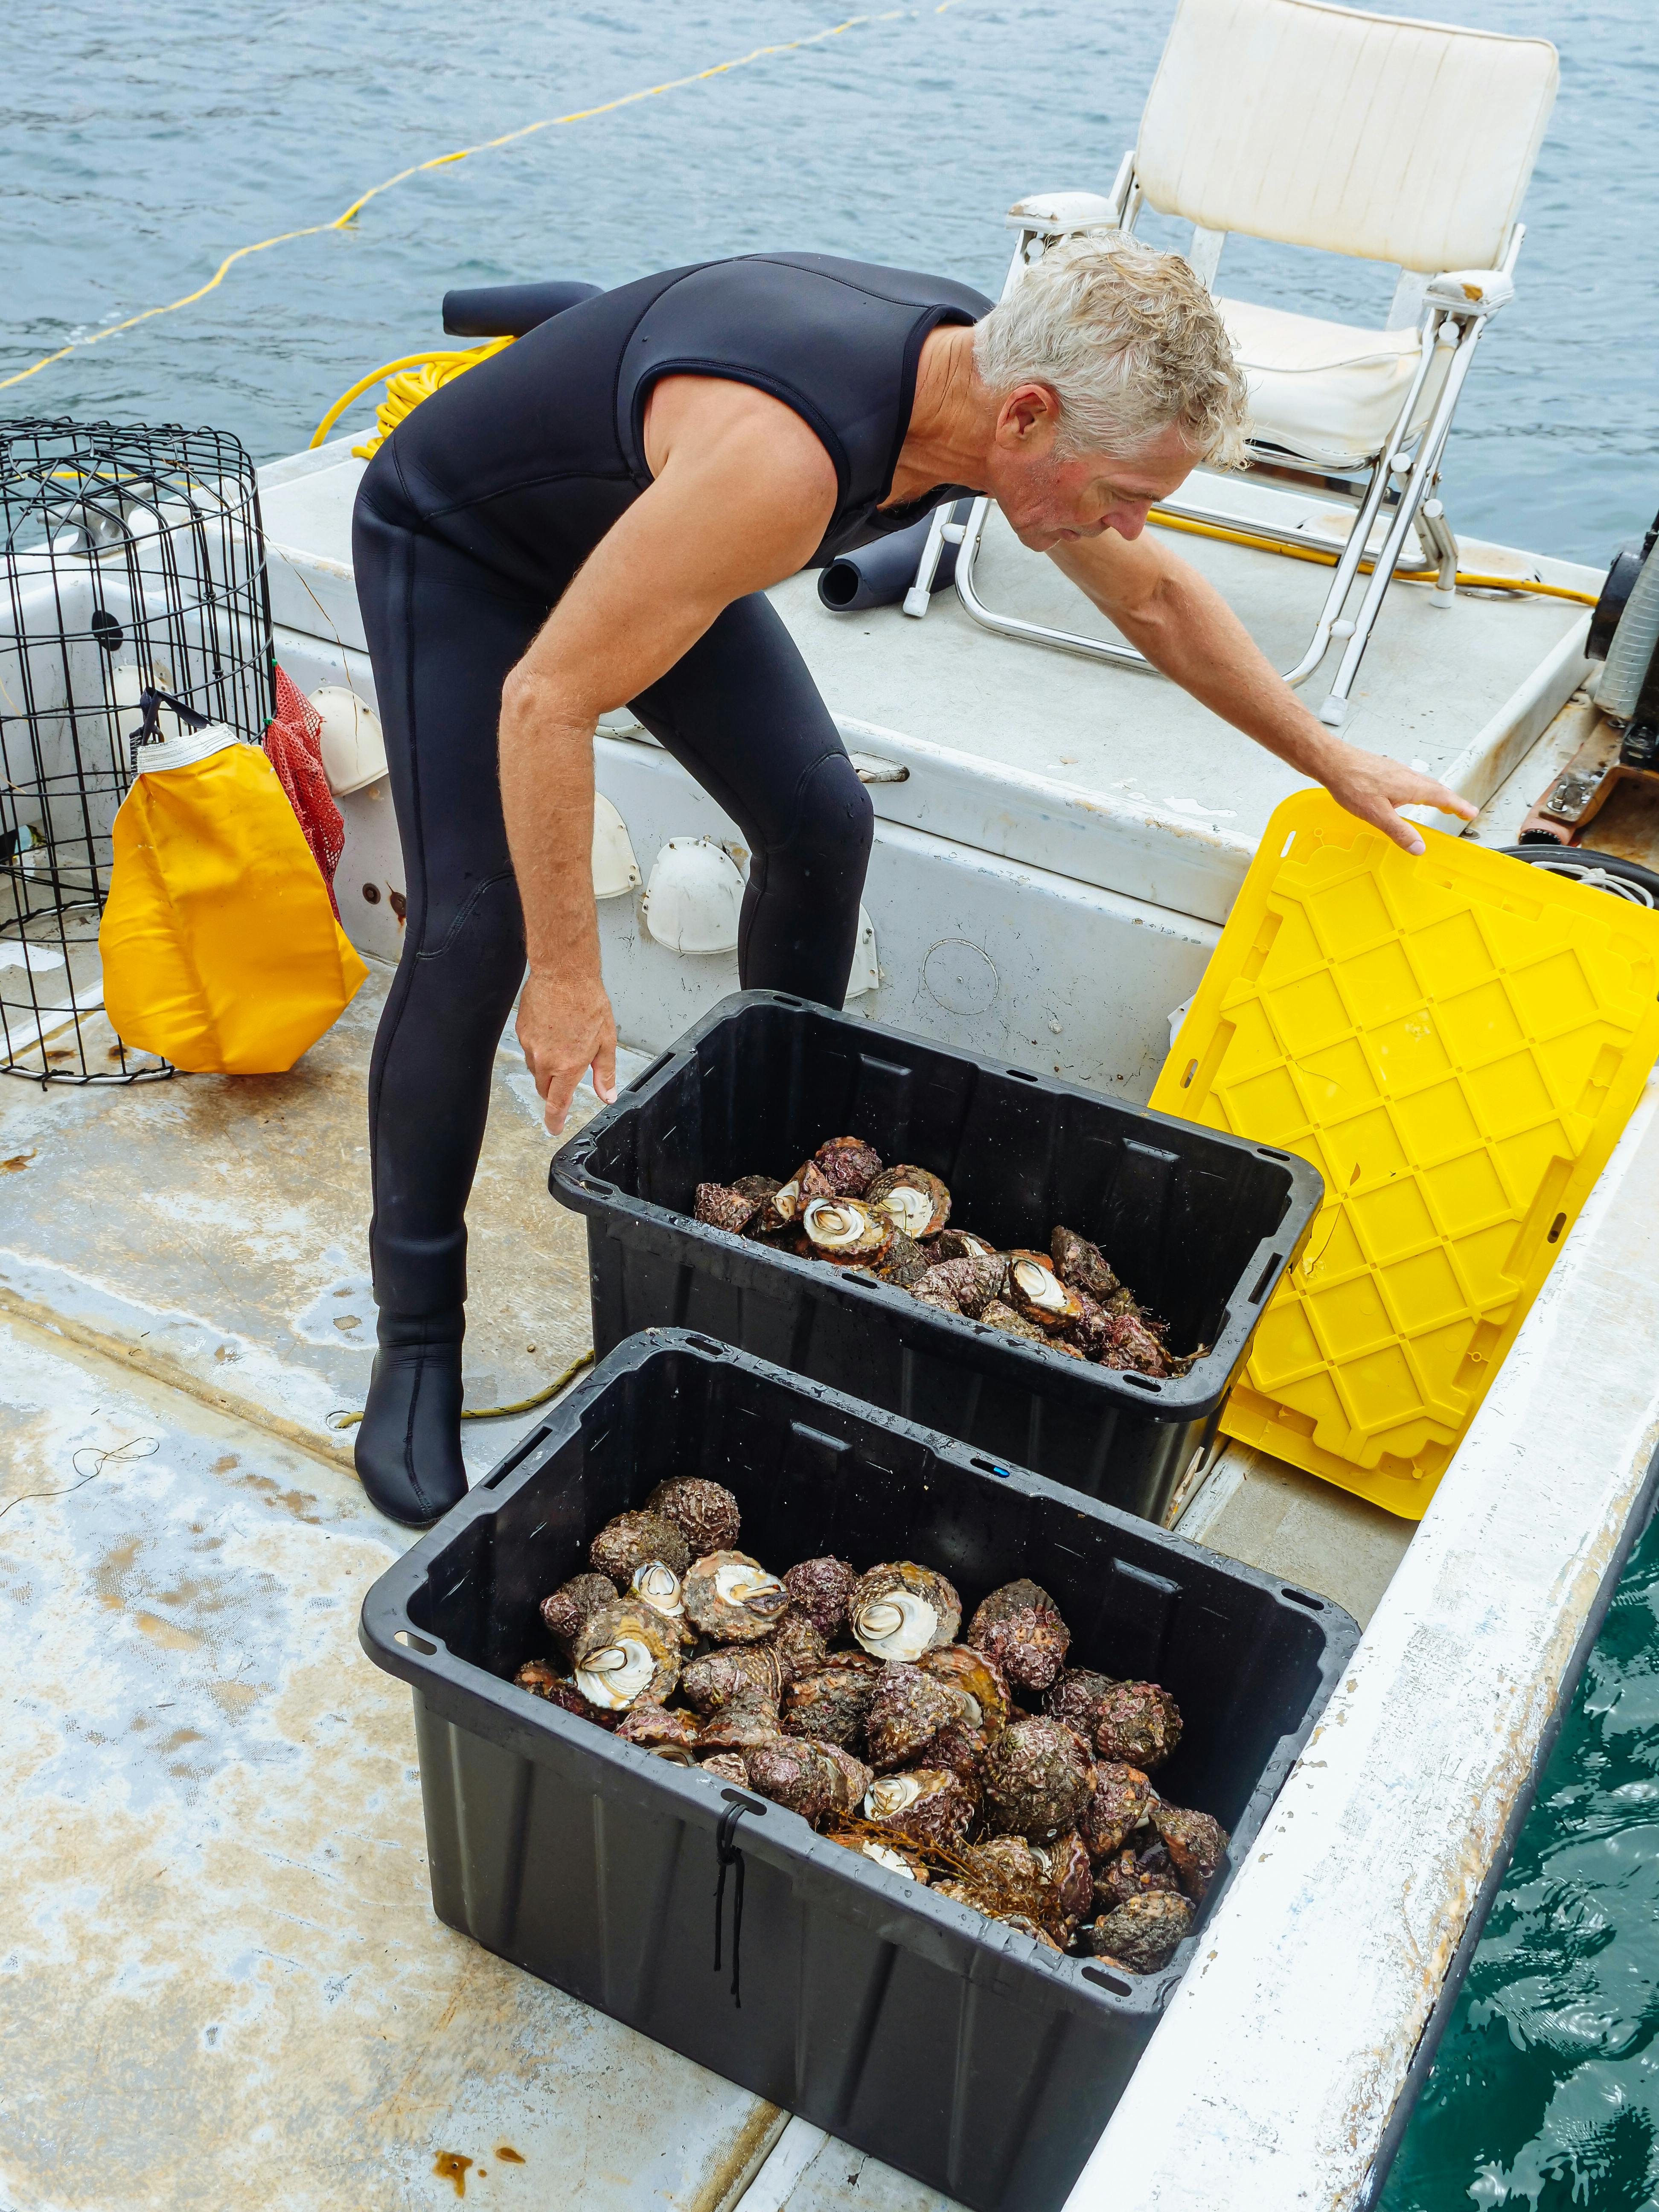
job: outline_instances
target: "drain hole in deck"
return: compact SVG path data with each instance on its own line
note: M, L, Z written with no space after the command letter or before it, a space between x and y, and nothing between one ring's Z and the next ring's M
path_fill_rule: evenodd
M1086 1965L1082 1970L1083 1977L1118 1996L1127 1996L1133 1993L1128 1983L1095 1966Z
M1547 1242L1553 1244L1558 1241L1565 1224L1566 1217L1564 1212L1557 1214L1547 1234Z
M425 1656L434 1656L437 1648L434 1644L410 1631L399 1630L395 1632L393 1640L398 1644L413 1650Z
M1281 1595L1287 1600L1311 1611L1321 1611L1324 1609L1322 1601L1310 1595L1288 1586L1281 1586Z

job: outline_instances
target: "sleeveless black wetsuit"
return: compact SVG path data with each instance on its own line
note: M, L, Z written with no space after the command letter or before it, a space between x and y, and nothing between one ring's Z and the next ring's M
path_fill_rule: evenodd
M581 301L432 397L386 441L364 476L354 521L354 558L408 875L405 946L378 1033L370 1079L374 1278L383 1345L458 1345L465 1289L465 1212L486 1116L492 1058L524 971L523 927L501 811L495 745L502 683L587 555L651 480L641 443L644 408L653 380L681 371L751 383L791 405L816 432L836 465L840 497L815 562L905 525L963 488L944 484L907 507L879 514L907 432L922 341L939 325L975 323L992 304L972 289L939 278L821 255L760 255L671 270ZM872 817L830 718L781 620L758 594L732 604L667 675L631 703L636 716L737 822L753 854L740 922L739 971L744 986L776 988L839 1006L850 969Z

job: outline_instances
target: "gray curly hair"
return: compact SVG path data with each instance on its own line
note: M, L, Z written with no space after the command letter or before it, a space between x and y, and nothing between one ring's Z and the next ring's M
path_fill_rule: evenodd
M1197 459L1214 466L1235 466L1243 457L1246 389L1220 315L1205 286L1181 256L1152 251L1121 234L1097 234L1054 246L1024 273L1015 289L975 327L975 361L979 374L994 392L1006 393L1027 382L1049 386L1060 401L1055 452L1062 459L1095 453L1129 456L1176 423Z

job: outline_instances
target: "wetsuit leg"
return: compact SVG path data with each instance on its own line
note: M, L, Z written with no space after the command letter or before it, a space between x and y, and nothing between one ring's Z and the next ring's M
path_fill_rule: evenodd
M374 1211L370 1237L380 1352L358 1445L358 1468L376 1502L397 1518L418 1524L440 1514L466 1486L458 1445L466 1242L464 1216L487 1118L494 1055L525 969L523 924L501 809L495 748L502 684L544 617L545 610L494 591L479 567L419 530L389 522L360 501L354 530L355 574L373 665L407 877L404 949L377 1033L368 1085Z
M739 925L739 975L742 987L783 990L840 1008L856 945L859 905L872 838L873 811L828 711L781 619L763 596L752 595L730 605L674 667L631 703L640 720L737 823L751 848L750 867Z

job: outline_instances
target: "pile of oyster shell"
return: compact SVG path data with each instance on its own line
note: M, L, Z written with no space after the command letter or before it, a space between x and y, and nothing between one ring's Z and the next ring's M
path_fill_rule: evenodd
M1063 1225L1054 1228L1048 1251L1021 1248L1003 1251L969 1231L950 1225L951 1194L939 1177L916 1165L884 1166L873 1147L860 1138L830 1138L786 1182L765 1175L744 1175L730 1186L704 1182L696 1188L694 1218L739 1237L765 1242L896 1285L935 1311L970 1318L1063 1356L1160 1378L1185 1375L1207 1346L1184 1356L1170 1352L1166 1323L1146 1310L1096 1244Z
M1149 1779L1180 1742L1182 1717L1164 1688L1066 1666L1070 1632L1049 1596L1033 1582L1018 1579L989 1594L963 1631L958 1593L939 1571L907 1560L878 1564L862 1573L833 1556L804 1560L779 1577L740 1549L738 1500L716 1481L683 1476L659 1485L641 1509L617 1515L592 1540L588 1568L544 1598L539 1609L559 1660L532 1659L515 1675L518 1686L677 1764L694 1766L792 1809L841 1844L1048 1946L1146 1974L1165 1966L1223 1862L1229 1838L1211 1816L1164 1802Z

